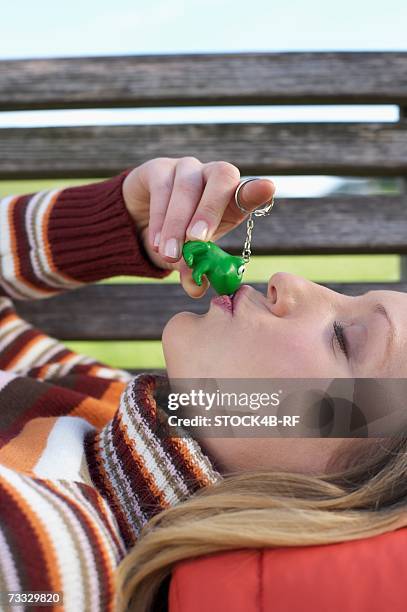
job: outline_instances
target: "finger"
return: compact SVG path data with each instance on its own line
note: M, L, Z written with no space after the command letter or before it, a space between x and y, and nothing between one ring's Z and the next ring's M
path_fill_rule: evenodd
M235 191L231 198L216 232L213 236L213 241L217 240L240 224L244 220L248 218L248 214L267 202L270 202L275 192L275 185L271 180L259 178L243 185L239 192L239 203L250 212L246 213L240 210L236 204L235 199Z
M180 268L179 273L180 277L180 281L184 289L188 295L192 298L197 299L203 297L207 291L210 285L209 281L205 275L202 276L202 285L200 286L196 284L192 277L192 270L185 265L185 269L184 267Z
M176 165L174 183L163 226L161 232L159 252L162 257L174 263L181 256L182 248L185 237L185 230L194 212L202 194L203 184L202 163L197 159L193 157L185 157L180 159Z
M275 192L275 185L271 180L259 178L259 179L254 180L247 183L240 189L238 197L239 199L239 203L250 212L255 210L263 204L270 201ZM243 217L247 214L240 210L236 205L235 199L233 195L233 204L236 209Z
M187 240L210 240L217 228L228 205L230 200L236 189L240 179L240 172L238 168L227 162L221 161L208 164L205 170L206 184L199 203L188 226L186 233Z
M145 216L149 216L148 233L148 239L154 251L158 252L160 237L171 195L173 188L177 160L170 158L159 158L152 160L150 164L146 164L145 173L148 191L150 195L149 202L149 213Z
M272 180L268 179L258 178L245 184L239 191L239 203L250 211L252 211L266 202L270 201L275 192L275 185ZM210 162L203 165L203 173L205 181L208 180L212 167L220 162ZM236 205L235 200L235 190L230 200L229 205L233 204L233 208L244 217L246 213L242 212Z

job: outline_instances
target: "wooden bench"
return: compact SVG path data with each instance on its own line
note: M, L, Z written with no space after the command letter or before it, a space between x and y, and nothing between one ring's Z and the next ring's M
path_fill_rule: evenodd
M330 53L262 53L169 55L17 61L0 61L0 110L240 105L301 104L397 104L402 111L399 123L260 123L254 109L252 122L241 124L196 124L2 129L1 134L0 179L107 177L157 156L179 157L192 154L202 161L225 159L238 166L242 175L319 174L358 176L407 176L407 52ZM255 226L255 251L256 255L367 254L392 253L401 255L401 273L399 283L339 283L325 285L339 292L355 295L374 289L407 290L407 182L404 178L404 193L389 196L344 196L313 198L279 198L271 216ZM191 300L178 284L98 284L49 299L46 308L39 302L16 304L20 313L53 336L63 339L94 339L99 340L160 339L163 327L171 316L183 309L201 313L207 310L212 290L201 300ZM220 246L237 255L242 250L245 228L244 224L219 242ZM265 291L265 283L254 284L255 288Z

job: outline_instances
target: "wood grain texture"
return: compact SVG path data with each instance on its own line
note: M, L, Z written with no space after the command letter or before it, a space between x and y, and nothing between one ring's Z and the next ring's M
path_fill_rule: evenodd
M407 255L402 255L400 258L400 279L407 282ZM401 106L400 109L400 122L407 126L407 106ZM402 192L407 198L407 172L402 181Z
M277 254L281 255L340 254L407 253L407 194L400 196L349 196L341 195L322 198L276 198L271 215L255 220L252 243L256 255ZM246 222L216 242L223 248L235 254L241 253L246 233Z
M98 285L88 286L51 299L28 302L15 302L19 314L50 335L62 339L77 340L81 339L106 340L160 340L165 325L171 317L183 310L198 314L208 312L210 299L216 294L210 288L204 297L198 300L190 299L179 284L140 285ZM407 283L335 283L327 284L319 283L338 292L350 295L359 295L371 290L383 289L407 292ZM266 295L266 283L252 283L251 285Z
M163 156L172 157L194 156L205 162L216 160L226 160L238 166L242 174L305 174L396 175L407 174L407 124L401 123L275 124L248 123L244 124L202 124L36 128L2 129L0 135L0 178L97 177L111 176L128 167L136 166L150 159Z
M26 109L204 105L346 103L392 103L407 104L407 52L299 52L271 53L254 52L250 53L146 55L110 57L23 60L0 61L0 110Z

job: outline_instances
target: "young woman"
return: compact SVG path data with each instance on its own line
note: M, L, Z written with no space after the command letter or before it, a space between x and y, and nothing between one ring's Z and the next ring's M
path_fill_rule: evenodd
M19 318L10 300L42 298L120 273L162 278L175 269L187 294L198 299L208 288L208 281L198 288L181 256L182 243L187 239L216 240L246 219L233 203L240 176L238 169L225 162L202 163L193 157L155 159L110 180L87 186L4 199L0 204L0 282L4 296L0 301L0 550L2 590L12 592L41 591L62 596L64 610L150 609L158 588L178 560L226 549L337 542L376 534L405 526L406 472L406 436L402 430L391 438L362 440L331 438L218 439L168 436L167 418L156 399L167 378L146 373L135 377L76 354ZM169 320L162 335L168 378L229 378L241 372L244 377L289 378L404 377L407 334L406 295L385 290L354 297L341 295L296 276L280 272L270 278L266 296L245 285L231 315L213 302L205 315L181 312ZM242 188L242 204L251 211L270 199L274 183L260 178ZM333 323L346 320L343 338Z

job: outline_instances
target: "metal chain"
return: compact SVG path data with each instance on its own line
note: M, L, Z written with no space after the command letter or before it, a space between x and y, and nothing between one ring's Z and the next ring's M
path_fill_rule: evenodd
M240 183L235 192L235 201L237 206L242 212L249 213L249 217L247 221L247 230L245 242L242 254L242 258L244 259L245 263L249 262L251 255L251 248L250 250L252 236L252 232L254 224L253 216L266 216L270 214L274 204L274 193L272 199L264 208L255 210L251 212L242 207L239 201L239 192L245 183L255 180L259 177L250 177Z
M247 221L247 230L246 237L242 254L242 256L246 263L248 263L250 259L251 255L251 248L250 250L252 235L252 231L254 226L254 222L252 213L251 212Z

